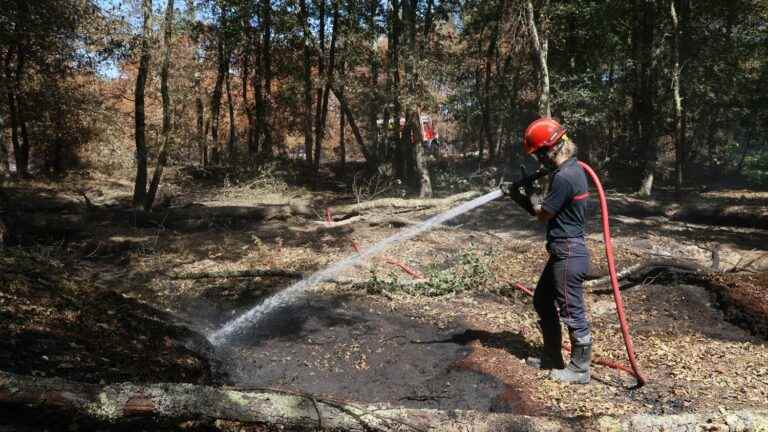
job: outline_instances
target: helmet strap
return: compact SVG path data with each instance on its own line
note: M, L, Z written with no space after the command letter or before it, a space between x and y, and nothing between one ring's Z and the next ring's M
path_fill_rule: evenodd
M557 165L555 161L560 151L565 143L562 139L559 142L545 152L543 152L543 157L538 157L540 164L550 169L556 169L558 165Z

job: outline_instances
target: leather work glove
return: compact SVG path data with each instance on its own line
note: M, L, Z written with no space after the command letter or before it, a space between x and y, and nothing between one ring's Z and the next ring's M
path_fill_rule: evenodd
M541 195L536 193L531 189L524 186L517 188L513 188L507 192L510 198L518 204L532 216L536 216L535 207L541 206L542 199ZM528 194L526 189L530 190L530 194Z

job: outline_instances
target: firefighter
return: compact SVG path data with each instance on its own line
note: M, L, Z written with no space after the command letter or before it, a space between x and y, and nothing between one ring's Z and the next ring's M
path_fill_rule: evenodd
M544 369L551 369L549 377L562 382L585 384L589 382L592 339L584 300L583 281L589 267L589 257L584 238L584 217L588 194L586 175L576 159L576 145L566 134L565 128L553 119L542 118L531 123L525 132L523 145L526 153L535 156L542 165L551 170L549 191L546 196L536 193L533 187L529 186L510 191L511 198L541 222L546 224L546 248L550 256L534 292L534 304L543 338L544 347L540 357L526 359L529 365ZM565 366L561 350L561 320L566 326L569 333L572 350L570 361Z

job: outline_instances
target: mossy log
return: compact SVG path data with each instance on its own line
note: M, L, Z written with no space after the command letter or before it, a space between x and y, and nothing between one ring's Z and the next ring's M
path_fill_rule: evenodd
M101 429L130 425L134 427L158 425L173 426L192 421L207 426L209 430L238 430L251 425L264 426L269 430L314 431L465 431L546 432L591 430L605 432L654 432L662 430L768 432L768 410L763 409L665 415L603 416L591 418L557 420L553 418L454 410L410 409L381 405L372 405L334 400L301 393L271 389L244 389L183 384L142 384L124 383L108 385L87 384L52 378L28 377L0 371L0 406L32 409L41 416L53 413L57 428L65 428L64 419L81 424L90 424Z
M337 401L304 394L268 389L249 389L221 388L188 384L151 384L141 385L126 383L103 386L65 381L60 379L29 377L0 372L0 404L34 406L35 410L65 412L72 418L109 425L124 424L128 422L169 423L193 420L205 422L215 428L227 430L234 425L264 425L271 429L299 431L420 431L434 430L455 431L519 431L540 432L562 430L558 423L545 419L514 415L481 413L469 411L443 411L427 409L411 409Z

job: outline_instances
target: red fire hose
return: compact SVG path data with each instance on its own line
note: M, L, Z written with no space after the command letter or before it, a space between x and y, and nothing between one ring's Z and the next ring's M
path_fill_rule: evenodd
M630 364L631 370L625 366L603 359L596 359L594 363L629 372L636 377L638 382L637 387L643 386L647 382L640 370L636 358L632 339L629 333L628 325L625 315L624 306L619 287L615 265L612 240L610 232L608 208L604 190L598 177L594 171L586 163L579 161L579 164L590 177L597 190L599 197L601 212L604 244L608 264L610 280L613 289L613 293L618 317ZM529 295L534 295L531 290L520 284L514 286Z
M590 177L598 192L601 211L604 244L609 271L610 279L613 291L617 314L626 348L629 361L634 375L638 381L638 387L646 384L646 379L640 371L636 358L632 339L629 333L628 325L625 317L624 306L619 287L614 257L612 240L610 232L608 208L604 190L600 181L594 170L585 163L580 161L579 164Z

